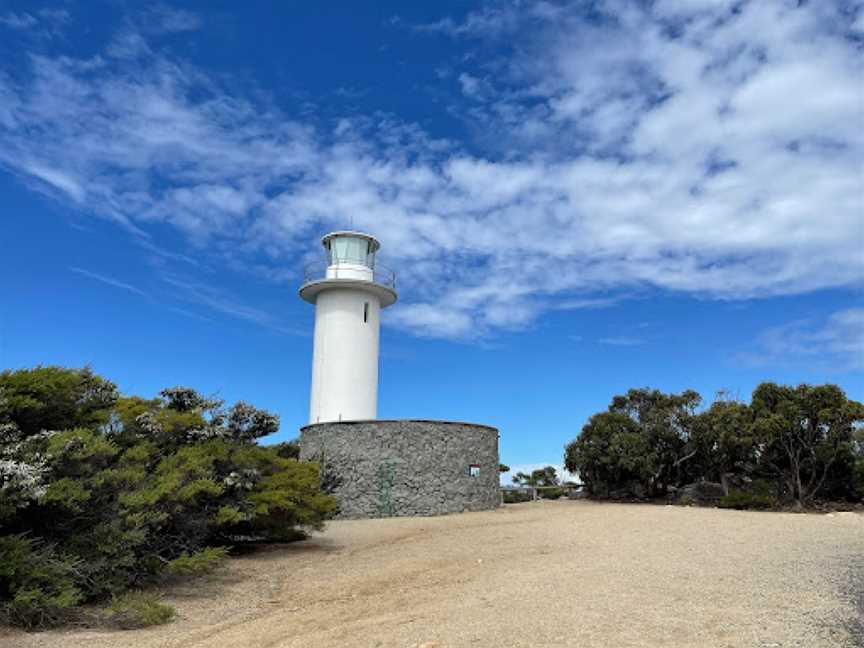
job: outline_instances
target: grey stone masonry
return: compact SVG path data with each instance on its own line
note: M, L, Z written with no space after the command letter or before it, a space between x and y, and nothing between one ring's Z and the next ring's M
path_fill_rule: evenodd
M417 420L376 420L311 424L300 429L300 459L322 462L325 480L330 483L340 505L339 518L363 518L401 516L423 516L493 509L499 505L499 476L498 429L487 426L460 422Z

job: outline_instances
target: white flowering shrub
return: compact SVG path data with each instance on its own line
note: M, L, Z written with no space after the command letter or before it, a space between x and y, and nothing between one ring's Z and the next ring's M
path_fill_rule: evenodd
M336 507L333 499L320 491L318 466L293 459L294 446L262 447L254 441L278 430L278 417L243 402L226 409L221 400L204 397L186 386L166 389L153 399L119 395L113 384L88 371L39 366L29 370L0 372L0 621L33 627L68 621L81 603L109 599L171 573L174 577L204 572L227 552L224 548L243 543L290 541L302 536L302 529L319 528Z

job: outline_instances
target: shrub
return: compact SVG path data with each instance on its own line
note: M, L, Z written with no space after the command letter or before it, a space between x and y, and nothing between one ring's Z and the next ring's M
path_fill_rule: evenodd
M199 575L211 572L218 567L228 554L228 549L224 547L208 547L200 551L192 554L184 554L177 558L168 562L165 568L168 573L172 575Z
M73 608L82 598L80 590L75 586L74 580L79 563L75 560L57 555L54 548L23 534L0 536L0 621L29 628L33 627L56 625L73 616Z
M136 591L130 591L113 598L108 606L101 613L97 618L100 624L122 629L134 629L163 624L169 622L175 615L174 609L170 606L159 601L159 597L152 593Z
M555 500L560 498L564 493L563 489L558 488L539 489L538 493L541 498L546 499Z
M861 501L864 501L864 456L863 458L858 459L855 465L853 476L853 482L855 490L853 495Z
M503 490L503 500L505 504L520 503L531 501L534 499L529 492L517 490Z
M207 398L184 386L164 390L157 399L119 396L112 384L88 371L53 368L0 372L0 621L31 627L57 624L76 615L76 605L116 597L168 576L189 576L210 570L226 553L225 547L264 542L286 542L301 538L307 529L319 529L335 508L335 500L320 490L319 466L283 456L294 451L257 445L254 440L277 429L278 418L243 402L226 409L221 401Z
M734 491L721 498L718 504L719 508L727 508L741 510L761 510L773 508L776 502L770 497L765 495L756 495L738 491Z

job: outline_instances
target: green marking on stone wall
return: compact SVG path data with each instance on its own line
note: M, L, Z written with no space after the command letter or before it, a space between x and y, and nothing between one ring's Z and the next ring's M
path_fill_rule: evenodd
M395 482L395 463L391 461L385 461L380 464L377 471L378 485L378 502L377 507L379 516L384 517L396 515L396 508L392 496L392 489Z

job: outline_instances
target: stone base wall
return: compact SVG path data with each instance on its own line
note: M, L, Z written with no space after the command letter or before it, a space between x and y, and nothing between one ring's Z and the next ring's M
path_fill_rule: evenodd
M403 516L423 516L493 509L499 505L499 477L498 430L488 426L457 422L412 420L379 420L312 424L300 429L300 459L322 462L326 480L334 485L332 491L340 503L339 518L361 518Z

